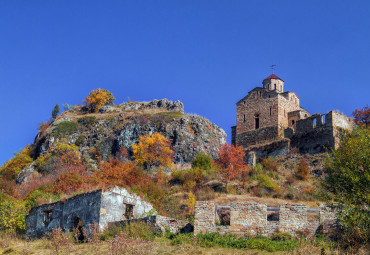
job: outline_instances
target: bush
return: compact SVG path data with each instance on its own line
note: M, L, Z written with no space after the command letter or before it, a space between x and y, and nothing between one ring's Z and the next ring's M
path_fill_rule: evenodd
M16 200L8 196L6 196L0 192L0 230L10 233L23 233L25 230L25 219L27 212L25 204L22 200Z
M259 174L257 177L258 182L258 186L261 188L264 188L270 191L276 190L277 189L277 185L270 177L265 174Z
M305 180L308 179L310 171L310 169L307 160L303 157L302 156L299 166L297 168L296 173L296 177L301 180Z
M28 165L33 162L33 160L31 156L32 155L32 151L30 147L26 146L23 150L18 153L14 153L14 157L3 164L0 168L0 172L1 178L4 178L8 180L14 180L21 171L24 168Z
M263 158L262 163L264 170L268 172L269 171L273 172L277 172L278 170L278 163L269 157L268 158L264 157L266 158Z
M78 123L87 127L89 127L95 125L97 122L97 120L95 116L85 116L87 117L80 118L78 119Z
M170 236L172 239L171 244L194 243L194 237L197 244L204 247L218 247L240 249L254 249L265 250L270 252L281 251L291 251L295 249L298 245L298 241L292 240L274 241L268 238L260 237L262 238L249 238L251 239L239 238L232 234L226 234L222 236L218 233L213 233L199 234L195 237L192 233L188 234L179 234L175 236Z
M74 133L78 130L77 129L78 123L71 121L62 121L56 126L52 132L52 134L53 134L58 137L61 138Z
M195 158L193 159L192 164L192 168L198 168L206 170L210 170L212 167L212 158L208 155L202 152L198 152Z
M137 239L152 240L154 240L155 237L159 235L158 231L157 231L151 226L143 222L138 221L136 222L131 222L123 227L122 232L126 233L129 237Z

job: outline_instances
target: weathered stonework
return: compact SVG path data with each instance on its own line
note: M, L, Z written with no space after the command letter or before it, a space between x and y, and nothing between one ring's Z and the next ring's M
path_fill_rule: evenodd
M306 204L288 203L281 204L279 207L268 207L265 203L247 202L232 202L230 206L215 206L214 202L210 201L196 201L196 209L194 225L194 235L204 232L219 232L220 234L231 233L241 236L248 234L254 235L259 234L269 236L279 231L296 235L300 232L312 235L320 229L320 225L325 224L326 232L334 227L333 222L336 222L335 214L325 206L322 206L318 209L308 209ZM219 210L230 210L230 224L218 225L215 224L216 220L219 219Z
M215 232L215 218L216 220L215 213L215 203L212 201L197 201L195 205L195 209L194 226L194 235L198 234L202 232Z
M154 208L150 204L142 200L139 196L128 193L126 189L116 187L106 191L101 189L96 191L80 194L65 200L39 206L32 208L26 218L26 236L34 238L38 238L56 228L60 228L66 231L71 231L77 227L82 225L88 235L94 223L98 225L100 230L104 230L110 222L119 221L144 217Z
M257 158L269 156L280 156L288 153L291 148L298 148L301 153L313 153L322 152L332 148L337 148L340 140L340 130L352 130L354 125L352 120L343 114L333 111L325 115L321 114L310 115L310 113L300 106L300 101L298 96L293 92L284 92L284 81L275 75L271 75L263 81L263 87L257 87L249 92L247 96L237 102L237 111L236 126L232 127L232 144L243 147L246 152L252 151L256 153ZM281 143L283 139L288 140L285 144Z

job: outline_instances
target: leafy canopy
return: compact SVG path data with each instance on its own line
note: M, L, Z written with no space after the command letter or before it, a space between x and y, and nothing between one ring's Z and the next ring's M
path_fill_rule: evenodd
M357 109L354 110L352 114L356 123L356 124L361 125L365 125L366 129L367 128L369 123L370 123L370 109L368 105L365 106L359 110Z
M101 107L107 104L112 104L115 99L115 98L112 93L107 90L98 88L97 90L92 90L94 91L90 92L88 97L84 100L90 108L92 112L98 112Z
M218 154L218 159L216 160L216 164L221 167L221 171L223 178L226 182L226 186L227 186L229 181L234 179L241 174L242 170L246 168L246 164L243 159L245 157L245 153L242 148L243 147L225 144L224 145L220 147Z
M343 137L339 149L333 152L332 156L329 156L326 163L327 174L323 182L324 189L331 195L333 206L337 209L339 218L347 234L355 235L357 239L364 240L369 239L370 235L370 170L370 131L364 128L359 128Z
M133 157L138 165L144 166L145 169L149 169L155 166L160 166L171 167L172 163L172 157L174 153L171 148L169 140L159 133L156 132L152 135L148 134L139 138L139 143L132 146L133 152Z

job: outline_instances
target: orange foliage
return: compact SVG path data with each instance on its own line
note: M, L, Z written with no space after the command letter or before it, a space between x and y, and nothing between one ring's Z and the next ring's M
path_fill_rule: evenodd
M356 123L356 124L361 125L365 125L366 129L367 128L369 123L370 123L370 109L368 105L365 106L359 110L357 109L356 108L354 112L353 110L352 116L353 116Z
M98 88L97 90L93 90L93 91L89 93L89 95L84 102L86 102L89 106L93 112L98 112L100 108L106 104L112 104L115 99L112 93L107 90Z
M244 169L246 169L246 164L243 159L245 155L245 153L240 146L234 147L236 146L232 145L224 144L226 145L221 146L218 153L218 159L216 160L216 164L221 167L221 173L223 177L223 178L226 182L226 186L227 186L229 181L239 176Z
M102 184L107 186L111 185L126 186L130 186L139 184L148 181L149 177L140 172L140 170L136 167L134 163L130 162L122 162L117 159L113 159L113 160L102 163L99 166L100 170L95 172L94 173L98 180L99 179Z
M149 169L154 166L159 166L161 165L169 168L172 164L172 157L174 153L171 148L169 140L159 133L155 133L152 135L148 134L139 138L139 143L132 146L133 152L133 157L138 165L142 165L145 169Z

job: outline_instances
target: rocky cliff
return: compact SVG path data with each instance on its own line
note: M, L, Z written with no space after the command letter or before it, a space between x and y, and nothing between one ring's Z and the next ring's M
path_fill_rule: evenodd
M36 137L33 145L34 149L34 160L40 155L53 148L58 141L62 140L70 144L76 144L79 148L80 155L89 162L95 161L92 154L93 150L97 151L102 158L105 159L115 155L124 146L128 151L129 155L132 155L132 151L131 146L137 143L140 136L150 133L158 132L170 139L173 149L175 153L174 158L175 163L186 164L191 162L197 152L202 151L215 157L219 146L226 142L226 135L224 130L202 117L196 115L184 114L184 109L183 104L179 101L173 102L165 99L148 102L130 102L118 105L108 105L100 109L99 113L89 113L84 106L76 106L64 113L60 116L44 130L40 130Z

